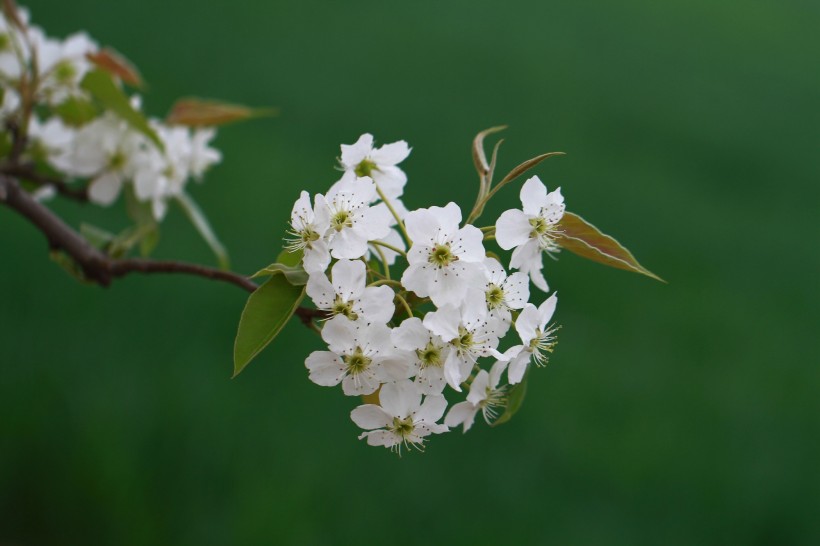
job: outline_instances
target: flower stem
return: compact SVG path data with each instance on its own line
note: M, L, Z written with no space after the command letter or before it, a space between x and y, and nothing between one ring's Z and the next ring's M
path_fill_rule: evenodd
M405 251L397 247L387 243L380 241L373 240L375 241L369 241L369 244L386 248L403 256L406 258L407 255Z
M412 245L412 241L407 233L406 229L403 222L389 200L388 200L383 192L380 187L376 184L377 193L381 199L385 204L393 216L396 221L399 228L404 237L409 249Z
M408 303L401 295L397 294L395 295L396 299L398 299L404 308L407 313L408 317L408 318L412 318L414 316L411 308Z
M401 284L398 280L386 279L380 279L368 284L368 287L373 286L388 285L395 286L399 288L403 288Z

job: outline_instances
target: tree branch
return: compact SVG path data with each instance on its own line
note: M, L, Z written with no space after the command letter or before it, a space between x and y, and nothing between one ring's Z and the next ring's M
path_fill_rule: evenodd
M47 207L33 198L29 193L22 189L14 178L0 174L0 202L24 216L46 236L51 249L64 251L78 264L86 278L102 286L108 286L113 279L125 276L133 272L148 273L175 273L188 274L231 283L249 292L256 291L257 285L246 277L235 273L190 263L133 258L125 259L114 259L93 246Z
M19 164L11 163L9 164L0 165L0 174L5 174L10 176L27 180L33 182L39 186L53 186L58 193L63 196L79 202L88 202L88 193L86 188L73 188L64 181L58 178L45 175L37 172L32 164Z

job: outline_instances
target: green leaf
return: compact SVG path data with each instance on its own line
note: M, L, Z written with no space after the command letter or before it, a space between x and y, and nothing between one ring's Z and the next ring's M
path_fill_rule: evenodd
M562 247L580 256L608 266L642 274L662 282L667 282L662 279L639 264L633 255L615 239L608 235L604 234L597 228L579 216L566 211L558 225L556 241Z
M277 257L277 263L282 264L289 266L297 266L301 265L302 260L303 256L303 250L299 248L296 252L291 252L287 250L283 250Z
M291 266L280 263L273 263L252 275L251 278L257 278L263 276L269 276L282 273L288 281L295 286L305 286L308 280L308 275L301 266Z
M81 87L87 91L103 106L116 114L135 129L141 132L153 142L160 150L164 150L164 146L155 131L151 128L143 114L133 108L128 97L107 72L101 69L89 71L81 82Z
M74 127L79 127L89 122L97 117L99 113L98 109L93 102L75 97L71 97L53 108L54 113L67 125Z
M189 97L177 100L166 118L166 123L189 126L215 126L254 118L274 116L278 113L276 109L264 108L251 108L244 106L206 99L193 98Z
M529 366L521 381L521 382L511 387L508 394L508 401L504 413L497 419L493 422L491 426L494 427L507 422L517 413L523 403L526 394L529 371Z
M184 193L182 193L175 198L189 219L215 255L222 270L230 270L230 263L227 251L215 234L208 221L204 213L191 197Z
M304 288L294 286L282 275L274 275L251 294L242 313L240 321L234 348L234 378L238 375L278 334L294 313L304 296Z

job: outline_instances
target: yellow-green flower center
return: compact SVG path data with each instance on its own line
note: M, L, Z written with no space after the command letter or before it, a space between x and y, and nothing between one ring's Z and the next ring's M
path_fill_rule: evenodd
M467 351L472 347L474 343L473 336L472 332L471 332L462 326L459 326L459 333L458 337L452 340L451 342L456 348L460 352Z
M77 74L77 70L72 63L66 60L57 64L54 69L54 76L57 81L64 84L71 83Z
M439 267L445 267L458 260L458 257L454 256L452 252L449 244L439 244L434 246L429 256L428 260L430 263Z
M431 342L428 342L427 346L422 349L418 349L416 352L422 366L426 368L431 366L440 367L443 363L441 359L441 349Z
M345 316L351 320L358 320L358 315L353 310L352 302L346 301L341 298L341 296L337 296L333 304L332 303L331 311L333 315L338 315L340 314Z
M407 416L404 420L394 416L392 426L390 427L390 431L404 439L411 434L414 430L415 426L412 417Z
M552 227L544 218L540 217L532 218L528 221L533 228L530 234L530 238L536 238L541 236L545 234L550 231Z
M490 284L488 288L485 293L486 301L489 309L495 309L503 305L504 301L504 292L501 288L494 284Z
M358 164L354 170L355 174L359 177L371 176L372 171L376 170L377 166L375 163L367 159L365 159Z
M369 367L372 361L370 358L364 355L360 347L356 347L352 354L343 356L343 360L347 368L347 373L351 375L355 375L364 371Z
M334 214L331 218L330 222L331 228L336 230L337 232L341 230L346 227L352 227L353 223L351 217L350 212L345 210L340 210Z

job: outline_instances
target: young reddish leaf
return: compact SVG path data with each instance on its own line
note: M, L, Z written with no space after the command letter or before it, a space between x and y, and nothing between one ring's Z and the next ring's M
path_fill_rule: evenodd
M127 59L119 53L111 48L106 47L96 52L87 54L87 58L98 67L119 78L124 82L135 87L142 87L144 83L138 69Z
M562 156L566 154L563 152L551 152L549 153L542 154L520 164L511 171L499 182L498 186L502 186L514 180L546 159L555 156Z
M476 135L473 141L473 145L472 154L475 167L481 179L483 180L490 170L484 150L484 138L489 135L499 132L507 128L508 126L504 125L490 128L480 132Z
M557 241L560 246L580 256L612 267L642 274L663 282L667 282L662 279L639 264L633 255L615 239L608 235L604 234L597 228L579 216L569 212L565 212L558 226Z
M166 123L189 126L214 126L259 117L276 115L277 111L273 109L255 109L244 106L196 98L183 98L176 102L166 118Z

